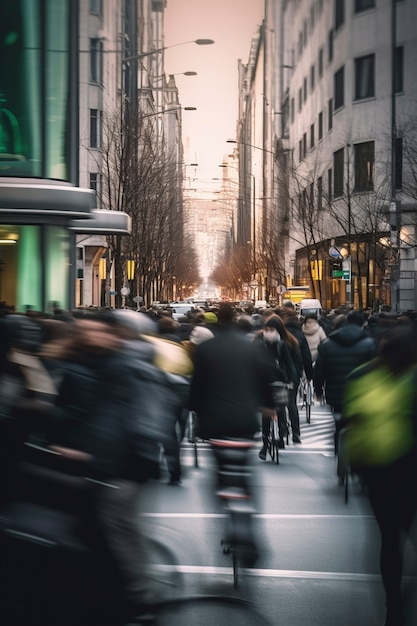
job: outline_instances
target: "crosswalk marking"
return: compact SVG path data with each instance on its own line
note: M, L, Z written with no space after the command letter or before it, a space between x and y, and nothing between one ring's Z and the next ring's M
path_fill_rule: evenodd
M334 451L334 419L332 414L328 408L317 405L311 406L311 419L310 424L306 424L305 412L305 408L299 407L300 421L300 425L302 444L300 447L304 450L313 450L327 452Z
M290 445L286 447L285 451L296 452L315 452L329 454L334 454L334 419L332 414L327 406L323 407L318 404L314 404L311 409L311 420L310 424L306 424L305 409L299 406L301 438L302 445L291 445L291 434L289 438ZM210 449L210 445L206 442L198 442L198 449L202 452L206 449ZM191 450L192 446L185 438L182 443L182 448L186 450ZM259 443L261 438L259 433Z

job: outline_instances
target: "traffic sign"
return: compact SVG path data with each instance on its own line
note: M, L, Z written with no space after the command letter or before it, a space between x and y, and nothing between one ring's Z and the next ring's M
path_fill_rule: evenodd
M258 287L258 281L256 280L251 280L249 284L251 288L253 288L254 289Z

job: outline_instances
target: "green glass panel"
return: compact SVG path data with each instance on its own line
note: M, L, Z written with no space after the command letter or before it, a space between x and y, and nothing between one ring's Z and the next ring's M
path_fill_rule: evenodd
M17 286L16 309L19 311L25 311L28 307L38 311L42 311L41 290L41 279L42 273L41 268L42 258L41 260L40 226L19 226L18 257L16 281Z
M67 179L67 171L66 156L68 152L67 145L69 141L69 129L67 125L71 117L67 108L69 103L68 96L69 87L68 64L69 30L68 32L69 12L67 0L50 0L46 2L47 8L46 12L47 20L46 31L47 35L46 56L46 159L45 175L49 178L60 179Z
M70 150L70 125L72 118L69 111L69 14L70 0L1 0L0 5L0 176L20 176L53 178L68 181L68 166Z
M51 311L54 305L67 310L69 307L69 280L70 276L69 267L69 256L70 250L69 235L66 229L59 227L50 226L45 228L45 285L46 309Z

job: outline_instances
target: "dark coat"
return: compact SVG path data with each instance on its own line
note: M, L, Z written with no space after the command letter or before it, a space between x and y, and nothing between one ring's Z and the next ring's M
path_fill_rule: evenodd
M214 338L200 344L196 348L194 355L194 371L191 383L189 408L195 411L198 415L200 436L207 439L219 437L252 438L259 427L256 414L261 404L259 380L265 376L265 364L260 361L253 344L249 342L237 327L227 325L219 328Z
M303 370L308 380L312 380L313 374L312 358L309 346L305 336L297 320L289 319L284 320L286 329L298 340L300 355L298 355L294 349L294 354L292 354L294 363L296 367L299 380L303 375Z
M327 339L319 345L317 361L314 370L314 385L317 395L321 395L323 387L325 387L326 401L333 408L340 413L347 375L357 367L371 360L376 354L376 345L374 340L366 335L358 325L347 323L347 324L331 332Z
M169 436L164 420L171 419L177 401L175 391L170 388L166 374L152 364L153 347L145 342L131 340L127 342L124 350L103 356L94 363L63 363L63 377L55 407L52 413L51 429L49 433L49 442L83 451L92 455L91 468L103 477L118 477L141 481L147 478L158 477L160 448L158 443L167 443Z
M274 407L274 403L270 383L277 381L292 383L297 387L299 383L299 377L290 352L285 342L281 340L271 343L265 341L262 333L255 338L253 343L257 351L259 361L263 362L263 367L267 374L263 378L258 380L259 387L261 391L262 402L261 405L270 408Z

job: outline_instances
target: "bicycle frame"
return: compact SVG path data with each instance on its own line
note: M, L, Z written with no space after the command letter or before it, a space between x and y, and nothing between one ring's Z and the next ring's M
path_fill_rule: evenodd
M254 442L250 440L226 440L212 439L210 441L218 466L217 470L218 484L216 493L228 514L225 535L221 542L224 554L231 554L233 562L233 577L235 589L238 585L239 566L252 567L258 555L255 543L252 525L252 517L255 512L252 502L249 480L251 473L248 467L248 461L249 451L254 447Z

